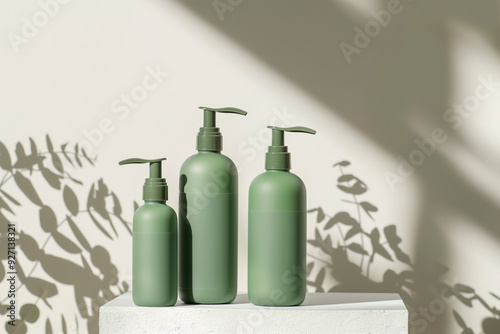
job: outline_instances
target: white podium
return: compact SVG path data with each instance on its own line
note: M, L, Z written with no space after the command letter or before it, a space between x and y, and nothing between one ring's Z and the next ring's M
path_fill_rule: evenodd
M133 334L137 333L152 334L193 334L197 333L246 334L270 333L275 334L309 333L360 334L408 334L408 312L399 295L382 293L308 293L304 303L297 307L262 307L251 304L246 294L239 294L234 302L230 304L208 305L192 305L179 302L173 307L152 308L148 307L138 307L133 304L131 292L127 292L104 305L100 309L100 334Z

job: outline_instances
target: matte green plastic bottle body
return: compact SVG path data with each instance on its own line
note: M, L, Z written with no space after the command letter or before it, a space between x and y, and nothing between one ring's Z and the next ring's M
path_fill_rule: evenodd
M216 152L201 151L187 159L181 168L180 177L179 222L180 263L179 272L179 286L180 298L187 303L199 303L206 304L229 303L235 299L237 290L237 207L238 177L235 165L228 157Z
M136 210L133 220L133 270L132 291L134 304L138 306L171 306L175 304L177 299L177 216L172 208L161 202L148 202L147 202Z
M304 301L306 290L305 268L306 264L306 191L302 180L296 175L286 171L268 170L255 178L251 184L249 192L248 279L248 289L249 299L253 304L267 306L290 306L299 305Z

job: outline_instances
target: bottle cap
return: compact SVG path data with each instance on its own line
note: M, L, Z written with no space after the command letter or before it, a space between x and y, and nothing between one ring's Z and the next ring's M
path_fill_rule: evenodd
M161 162L167 158L152 159L150 160L138 158L130 158L119 162L119 165L133 164L137 164L150 163L150 173L149 178L146 178L143 188L143 200L148 201L160 201L165 202L168 198L168 186L165 179L161 177L162 170L161 166Z
M287 146L284 145L284 132L298 132L311 134L315 135L316 131L306 127L299 127L301 126L293 127L283 128L272 126L268 126L268 128L272 129L272 145L268 147L268 151L266 154L266 159L265 166L266 170L282 170L289 171L291 167L290 158L290 154L288 150Z
M223 113L230 113L242 115L247 115L247 112L237 108L231 107L220 108L198 107L204 110L204 125L200 129L197 139L197 151L209 151L218 152L222 151L222 136L219 130L216 126L216 112Z

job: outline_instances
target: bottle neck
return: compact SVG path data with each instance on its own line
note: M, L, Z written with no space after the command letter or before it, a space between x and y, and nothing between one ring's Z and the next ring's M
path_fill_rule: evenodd
M216 152L220 153L222 150L222 136L218 128L214 127L201 127L197 137L197 151L205 151Z
M165 202L168 198L168 186L164 178L146 178L143 188L143 201L161 202Z
M266 172L288 172L286 173L290 172L290 169L272 169L266 168Z
M202 150L198 149L198 153L203 153L205 154L210 153L217 154L221 154L221 150Z
M265 165L266 170L271 170L288 171L291 169L290 156L287 146L269 146L266 154Z
M145 200L145 202L144 200L145 204L166 204L166 201L156 200Z

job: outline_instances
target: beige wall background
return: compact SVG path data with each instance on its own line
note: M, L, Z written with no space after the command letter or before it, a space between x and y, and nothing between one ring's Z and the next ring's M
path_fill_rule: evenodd
M309 244L310 290L373 291L398 291L405 294L414 333L499 333L499 287L499 185L500 149L497 130L500 124L499 1L379 1L248 1L238 0L192 1L98 1L42 0L0 3L0 139L6 148L0 152L0 189L18 201L18 206L1 193L10 210L3 206L0 211L19 231L18 262L27 276L45 280L49 285L18 280L17 306L26 305L19 332L96 333L96 308L131 285L131 238L127 230L133 217L133 201L140 202L146 167L118 167L117 161L130 157L168 157L163 169L171 190L168 204L177 209L178 170L185 159L195 152L196 134L203 121L198 106L233 106L248 110L248 117L220 116L218 122L224 136L224 152L238 164L240 175L239 226L239 291L246 291L247 190L252 179L264 169L264 155L271 138L266 125L304 125L318 130L317 136L288 135L287 143L292 153L292 171L301 176L307 185L309 209L321 207L328 217L316 224L316 212L310 213L308 225L309 239L315 239L316 227L324 240L329 234L331 242L325 251ZM377 207L371 218L346 201L354 198L337 187L340 170L332 165L345 159L351 163L343 172L357 176L368 189L354 196L356 202L366 201ZM343 210L362 223L362 231L346 241L347 225L325 230L328 219ZM50 206L60 224L56 230L70 241L54 236L53 230L40 222L40 206ZM374 252L372 229L379 229L380 243L390 257ZM17 171L32 183L42 203L38 202L25 184L12 176ZM57 170L46 140L48 133L64 170ZM73 152L77 143L81 168L72 153L67 161L59 147L67 142L66 150ZM385 236L385 227L395 225L400 239ZM367 256L346 247L353 242L364 245ZM44 155L43 166L61 177L41 175L39 161ZM0 285L3 306L8 286L5 278ZM19 141L32 160L20 157ZM2 238L2 262L6 269L6 247ZM89 212L98 220L109 237L90 219ZM6 167L6 150L14 166ZM83 147L95 166L83 157ZM78 239L74 226L84 235ZM398 247L407 257L395 252Z

